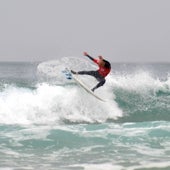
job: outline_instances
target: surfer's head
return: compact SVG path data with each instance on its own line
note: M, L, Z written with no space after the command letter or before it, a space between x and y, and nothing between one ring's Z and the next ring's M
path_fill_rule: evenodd
M110 69L111 67L110 63L101 56L98 56L99 60L98 61L99 66L100 66Z
M103 60L103 57L102 56L98 56L100 60Z
M104 60L103 62L103 57L102 56L98 56L99 60L98 58L98 62L99 66L102 66L102 68L105 64Z

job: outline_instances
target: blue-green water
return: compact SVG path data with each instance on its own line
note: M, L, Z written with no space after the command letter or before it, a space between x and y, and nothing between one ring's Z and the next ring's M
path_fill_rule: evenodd
M107 78L105 86L95 91L99 96L107 100L107 102L101 102L76 85L74 81L66 80L61 70L69 63L69 67L77 69L89 69L93 65L88 65L88 61L82 63L76 59L64 58L64 59L39 63L0 63L0 169L4 170L33 169L37 169L86 170L170 170L170 64L159 63L155 64L138 64L112 63L112 73ZM81 78L92 86L96 83L91 77L83 76Z

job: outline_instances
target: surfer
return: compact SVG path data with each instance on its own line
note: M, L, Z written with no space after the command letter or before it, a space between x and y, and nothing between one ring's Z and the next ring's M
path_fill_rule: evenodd
M86 56L95 63L99 66L99 69L95 71L80 71L76 72L72 70L70 71L74 74L86 75L90 75L96 78L99 82L95 87L91 89L94 93L94 89L95 90L100 87L104 85L106 81L105 78L109 73L111 70L111 66L110 62L109 62L106 60L102 58L104 57L100 56L97 58L96 59L92 57L86 52L84 52L84 56Z

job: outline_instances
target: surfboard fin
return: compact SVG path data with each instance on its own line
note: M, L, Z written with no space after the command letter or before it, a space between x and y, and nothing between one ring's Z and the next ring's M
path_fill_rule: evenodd
M71 81L72 77L72 76L68 69L66 67L66 69L62 71L65 75L66 79L70 79Z

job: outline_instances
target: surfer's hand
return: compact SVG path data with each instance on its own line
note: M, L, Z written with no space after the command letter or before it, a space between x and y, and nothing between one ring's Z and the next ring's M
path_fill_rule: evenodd
M84 52L84 56L88 56L88 53L86 52Z

